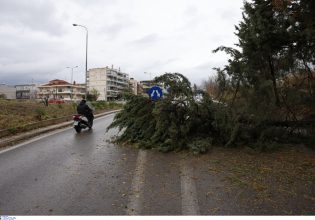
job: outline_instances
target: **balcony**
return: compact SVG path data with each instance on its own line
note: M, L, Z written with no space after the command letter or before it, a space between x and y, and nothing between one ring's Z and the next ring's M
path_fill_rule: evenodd
M66 90L64 91L60 91L59 93L59 91L56 93L61 94L65 94L74 93L70 90Z

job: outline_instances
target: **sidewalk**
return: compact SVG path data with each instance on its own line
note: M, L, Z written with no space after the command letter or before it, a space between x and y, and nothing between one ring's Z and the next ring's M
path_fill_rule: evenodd
M12 136L1 138L0 143L0 149L8 146L13 145L20 141L37 136L54 130L67 127L73 124L72 120L67 122L64 122L59 124L53 125L47 127L35 129L27 132L22 133ZM95 118L101 117L107 115L117 112L121 110L115 110L103 113L102 113L95 115Z

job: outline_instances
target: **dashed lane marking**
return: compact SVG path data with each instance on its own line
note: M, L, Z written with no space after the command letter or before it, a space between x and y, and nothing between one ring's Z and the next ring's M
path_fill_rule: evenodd
M193 178L193 168L188 162L183 159L182 159L180 164L181 174L181 193L182 213L184 215L198 215L200 214L197 196L197 193L195 181Z
M138 154L135 171L135 173L133 177L131 188L131 192L129 198L129 202L127 208L127 215L140 215L143 207L143 193L145 178L144 172L145 170L145 166L147 155L147 151L141 150L140 150Z

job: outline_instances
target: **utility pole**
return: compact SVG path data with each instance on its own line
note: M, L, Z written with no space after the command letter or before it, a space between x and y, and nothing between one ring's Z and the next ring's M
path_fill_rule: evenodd
M86 30L86 55L85 70L85 99L87 99L87 64L88 48L88 31L87 27L86 27L82 25L77 24L73 24L73 26L77 26L82 27Z
M70 83L73 87L73 69L78 67L79 66L75 66L73 67L67 67L65 68L70 68L71 70L71 79ZM70 99L72 100L73 93L73 89L71 86L70 91Z

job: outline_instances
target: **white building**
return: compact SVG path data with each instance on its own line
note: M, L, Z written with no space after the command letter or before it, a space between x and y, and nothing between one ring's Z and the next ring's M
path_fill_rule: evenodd
M24 84L20 85L15 85L16 91L16 99L36 99L38 90L37 86L34 84Z
M117 70L117 69L106 67L102 68L95 68L91 69L88 71L87 82L87 90L91 92L94 88L95 89L100 93L98 100L106 100L104 101L114 100L118 98L119 94L121 94L124 90L128 89L128 83L129 75L120 71L120 69Z
M141 94L141 90L140 83L138 81L133 78L130 78L129 83L129 87L133 94L138 95L140 92Z
M39 90L37 94L39 99L48 98L48 99L59 100L63 100L67 101L74 100L81 100L85 95L85 85L79 84L71 84L63 80L60 80L56 79L54 80L48 82L50 83L39 86L38 87Z
M155 83L151 80L142 80L144 81L140 81L140 85L142 86L142 92L145 94L147 94L147 92L154 84Z

